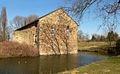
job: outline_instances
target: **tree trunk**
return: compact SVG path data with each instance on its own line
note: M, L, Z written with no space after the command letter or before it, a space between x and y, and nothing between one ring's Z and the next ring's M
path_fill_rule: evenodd
M5 30L5 23L3 23L3 41L7 40L6 39Z

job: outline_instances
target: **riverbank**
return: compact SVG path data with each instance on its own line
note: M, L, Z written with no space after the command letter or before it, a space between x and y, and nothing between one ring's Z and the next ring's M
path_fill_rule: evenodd
M99 53L106 54L110 53L115 54L116 53L115 48L116 46L115 41L114 43L113 41L111 46L106 42L79 42L78 45L78 51L82 51L93 52L98 52Z
M98 49L97 48L103 47L107 47L109 44L106 42L78 42L78 50L81 51L97 51ZM112 46L115 46L115 43L113 41Z
M93 63L90 64L79 68L74 69L70 71L66 71L62 73L58 73L61 74L120 74L120 56L114 56L110 58L105 60L100 61Z

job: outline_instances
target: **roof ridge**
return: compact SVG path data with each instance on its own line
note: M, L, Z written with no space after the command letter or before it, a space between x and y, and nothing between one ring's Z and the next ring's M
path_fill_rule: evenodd
M19 30L24 27L29 25L37 21L39 21L39 19L40 19L50 14L51 14L56 11L62 9L65 14L69 17L78 25L77 22L72 19L63 9L63 7L61 7L57 9L41 17L40 17L33 21L24 26L22 26L22 27L15 30L15 31Z
M40 17L33 21L29 23L28 24L21 27L15 30L15 31L19 30L24 27L29 25L30 24L34 23L35 22L44 17L60 9L62 9L64 12L63 8L59 8L55 10L41 17Z

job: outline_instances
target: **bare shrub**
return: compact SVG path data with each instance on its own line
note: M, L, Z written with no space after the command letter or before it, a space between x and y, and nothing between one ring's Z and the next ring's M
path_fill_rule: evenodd
M120 40L119 38L116 42L116 53L119 54L120 54Z
M33 47L28 45L24 43L21 44L17 42L14 42L10 41L12 42L8 41L3 41L5 42L0 42L0 56L11 57L19 57L32 56L38 56L38 50L34 48Z

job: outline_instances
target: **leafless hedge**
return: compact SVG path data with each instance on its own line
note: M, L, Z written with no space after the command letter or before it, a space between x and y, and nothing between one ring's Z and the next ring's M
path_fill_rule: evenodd
M32 56L36 56L40 55L38 54L38 50L34 48L33 47L28 45L24 43L21 44L17 42L7 41L3 41L5 42L0 42L0 56L7 57L19 57Z

